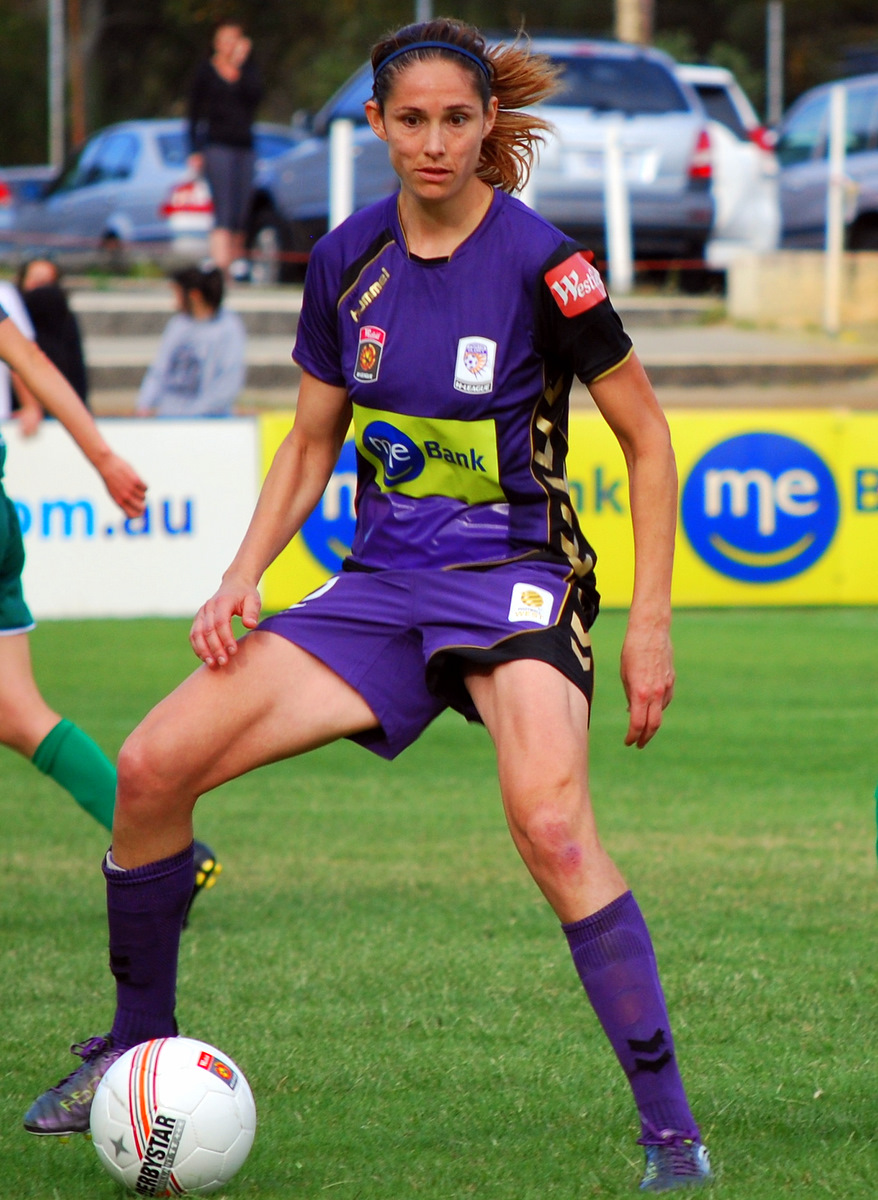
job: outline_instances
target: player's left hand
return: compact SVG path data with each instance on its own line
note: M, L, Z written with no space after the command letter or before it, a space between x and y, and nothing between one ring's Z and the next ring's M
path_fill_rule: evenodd
M111 453L100 465L99 470L108 492L115 502L130 519L142 515L145 509L147 486L132 466L116 454Z
M673 696L675 678L672 649L669 632L664 625L629 625L621 654L621 676L628 703L629 725L624 744L643 748L652 738L661 726L663 713Z
M16 410L12 415L18 422L18 426L23 437L32 437L40 427L44 416L42 408L38 405L29 405Z

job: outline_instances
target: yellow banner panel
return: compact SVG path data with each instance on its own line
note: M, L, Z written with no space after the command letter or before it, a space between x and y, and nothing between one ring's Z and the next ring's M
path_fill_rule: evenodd
M673 599L677 606L722 606L878 603L878 414L825 410L674 410L668 414L680 476L680 506ZM597 583L606 607L626 607L630 600L633 576L633 548L625 461L614 435L596 411L571 414L567 481L584 532L598 553ZM356 454L353 441L346 443L329 487L302 532L269 570L262 585L266 608L275 609L297 601L337 570L351 541L355 522ZM261 420L263 474L292 422L292 413L266 415Z

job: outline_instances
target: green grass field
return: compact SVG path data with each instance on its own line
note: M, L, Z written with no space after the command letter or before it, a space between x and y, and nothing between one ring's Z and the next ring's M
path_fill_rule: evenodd
M219 1044L246 1071L258 1102L259 1125L252 1155L224 1195L255 1200L460 1200L584 1200L635 1195L642 1159L629 1092L578 983L555 919L520 865L504 827L486 733L448 715L393 765L346 743L264 770L219 790L199 805L198 833L218 848L226 870L215 890L200 900L183 943L179 996L180 1031ZM658 738L644 753L623 748L626 714L617 672L623 617L604 613L594 631L599 665L591 772L601 827L651 922L684 1074L719 1176L712 1194L727 1200L873 1200L878 1188L875 788L878 771L878 610L683 611L675 624L679 692ZM0 862L2 1057L0 1099L0 1196L5 1200L108 1200L120 1194L82 1137L66 1145L25 1135L20 1118L34 1096L74 1066L68 1044L107 1029L112 1015L100 860L107 838L61 791L9 751L0 751ZM129 728L193 666L183 621L42 623L32 638L35 668L46 697L114 754Z

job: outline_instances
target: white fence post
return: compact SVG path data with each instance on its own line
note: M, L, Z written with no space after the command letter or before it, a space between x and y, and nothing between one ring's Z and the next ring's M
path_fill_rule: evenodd
M605 234L607 250L609 283L616 294L629 294L633 286L633 264L632 235L629 196L620 137L619 121L611 120L607 123L604 159Z
M844 241L845 194L847 185L845 174L846 146L846 93L843 86L835 85L830 93L829 130L829 170L826 215L826 237L824 311L824 330L835 335L840 329L841 296Z
M329 203L328 224L330 229L334 228L347 218L353 212L354 204L354 123L348 119L337 119L331 123L329 139Z

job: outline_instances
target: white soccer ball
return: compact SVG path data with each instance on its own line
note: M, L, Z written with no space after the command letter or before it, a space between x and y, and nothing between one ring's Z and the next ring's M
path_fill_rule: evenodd
M209 1193L225 1185L244 1163L255 1137L256 1111L251 1089L242 1072L227 1055L205 1042L183 1037L153 1039L126 1051L105 1073L95 1093L90 1120L92 1139L100 1161L111 1176L141 1196L163 1196Z

